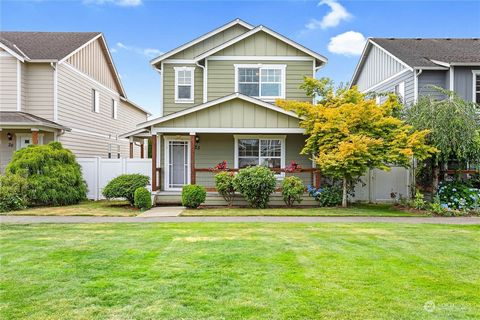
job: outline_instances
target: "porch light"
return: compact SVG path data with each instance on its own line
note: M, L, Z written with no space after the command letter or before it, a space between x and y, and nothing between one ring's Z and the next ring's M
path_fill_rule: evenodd
M197 136L196 134L195 139L196 144L200 143L200 139L198 135Z
M8 132L7 134L7 138L10 142L11 141L13 140L13 136L12 133Z

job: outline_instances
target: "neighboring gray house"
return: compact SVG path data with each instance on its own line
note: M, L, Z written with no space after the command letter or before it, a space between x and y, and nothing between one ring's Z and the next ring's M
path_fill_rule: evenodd
M119 138L120 133L136 128L136 123L147 120L148 112L128 100L102 33L98 32L0 32L0 173L4 170L14 151L32 144L45 144L51 141L58 141L80 157L126 157L134 151L128 140ZM142 147L136 147L135 152L140 155Z
M361 92L375 92L380 93L393 92L397 93L407 105L416 102L419 96L438 93L430 88L433 85L454 91L465 100L480 103L480 39L476 38L466 39L444 38L445 39L429 38L369 38L351 81L351 85L357 85Z

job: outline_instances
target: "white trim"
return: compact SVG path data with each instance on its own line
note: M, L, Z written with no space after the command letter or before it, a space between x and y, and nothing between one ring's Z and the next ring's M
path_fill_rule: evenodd
M321 61L326 64L328 60L323 56L301 45L270 29L264 26L260 25L249 31L232 39L197 56L194 58L198 61L210 56L217 52L238 42L250 36L255 34L260 31L262 31L278 39L299 50Z
M118 101L114 99L112 99L112 118L115 120L119 119L118 118Z
M449 64L452 66L480 66L480 62L453 62Z
M250 61L248 60L257 61L315 61L315 59L311 57L295 56L210 56L204 59L214 61L236 61L234 60L241 61Z
M162 60L161 64L161 68L160 73L161 80L160 105L160 116L163 116L164 114L164 70L164 64Z
M184 103L189 104L194 103L194 79L195 67L185 66L181 67L174 67L175 76L174 77L174 102L177 103ZM178 98L179 91L178 90L178 72L180 71L190 71L191 75L190 92L190 99L184 99Z
M305 130L301 128L192 128L184 127L186 128L174 127L154 127L152 130L152 134L163 133L183 133L187 134L191 132L202 133L221 133L244 134L281 134L304 134Z
M190 170L191 164L190 141L190 136L164 136L164 170L165 174L164 181L164 190L173 191L178 191L182 188L169 188L169 172L170 174L169 165L170 167L169 160L169 142L174 141L186 141L188 150L187 155L187 184L191 184L191 168Z
M98 90L94 89L92 89L93 93L93 112L98 113L100 113L100 92Z
M285 168L286 148L286 135L261 135L255 134L257 135L234 135L234 168L237 169L239 168L238 139L246 139L267 140L280 140L281 142L280 168ZM285 176L284 172L274 175L278 178L281 178ZM262 158L260 154L260 149L259 152L259 159ZM259 150L260 148L260 140L259 142Z
M235 78L234 83L234 92L239 92L238 84L238 68L258 68L260 73L259 76L259 92L260 96L254 98L266 101L274 102L276 98L285 99L286 89L286 65L282 64L234 64L235 74L234 73ZM277 69L281 70L281 87L280 96L261 96L261 69Z
M452 65L449 69L449 89L450 91L454 91L454 68Z
M394 86L394 91L396 91L396 87L398 86L398 95L401 99L401 102L404 103L405 103L405 81L402 81L400 82Z
M7 52L11 55L16 58L22 62L26 61L25 60L25 58L19 55L7 46L0 42L0 48L1 48Z
M224 102L229 101L233 99L238 98L269 109L275 111L294 117L300 119L298 115L293 112L289 111L274 105L261 100L238 93L234 93L227 96L210 101L206 103L191 107L181 111L170 114L164 117L160 117L138 124L137 127L144 127L153 125L165 122L175 118L179 117L195 112L199 111Z
M480 103L480 101L476 101L476 77L480 77L480 70L472 70L472 102L479 103Z
M423 69L415 69L414 72L414 96L413 101L415 104L418 100L418 80L419 77L423 71Z
M21 93L22 89L21 83L22 85L21 72L21 68L22 68L20 60L16 60L17 62L16 72L17 74L17 97L17 107L16 105L17 111L21 111L22 101L22 97Z
M356 66L349 84L349 88L352 87L353 84L357 76L357 74L359 71L359 69L363 62L366 57L365 55L368 47L369 47L370 43L370 39L369 38L367 42L366 42L361 54L359 61L358 61Z
M403 61L391 53L375 42L371 39L369 39L370 44L371 43L388 55L411 71L413 71L413 68Z
M196 60L190 59L165 59L167 60L163 60L162 63L173 64L195 64L196 62Z
M53 95L54 102L53 107L53 113L54 121L57 121L58 119L58 63L53 64L52 62L52 67L54 68L53 81L54 90Z
M407 69L403 69L403 70L397 73L382 81L364 90L362 90L362 93L365 93L371 91L380 86L392 80L397 77L406 72L410 71L412 70Z
M67 67L71 70L82 76L87 79L106 90L115 95L120 96L120 93L113 90L109 88L104 85L86 74L79 70L74 67L67 62L63 63L62 62L62 66L66 66Z
M203 103L206 103L208 100L208 60L205 61L205 66L203 69Z
M237 24L242 26L252 31L253 26L239 19L236 19L222 26L203 35L174 49L158 57L151 60L149 63L153 65L183 50L196 44L217 34Z

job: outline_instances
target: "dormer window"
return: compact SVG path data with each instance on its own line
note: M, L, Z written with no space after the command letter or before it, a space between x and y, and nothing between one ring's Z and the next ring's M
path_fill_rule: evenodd
M266 65L257 64L253 65L235 65L235 91L246 95L259 98L268 101L273 101L278 98L285 98L285 73L286 65Z
M194 103L194 71L195 67L175 67L175 103Z

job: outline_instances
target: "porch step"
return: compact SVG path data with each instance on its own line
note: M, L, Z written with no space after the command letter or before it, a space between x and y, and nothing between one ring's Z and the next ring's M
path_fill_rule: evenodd
M155 203L158 205L177 205L181 204L181 194L178 192L166 192L160 191L155 196ZM209 206L226 206L227 204L225 200L216 192L207 192L206 202L202 205ZM284 206L285 204L281 193L275 193L270 196L269 206ZM311 197L307 194L302 195L302 202L295 205L306 206L317 206L318 204L315 199ZM238 194L233 201L233 205L238 206L247 206L248 204L242 196Z

